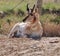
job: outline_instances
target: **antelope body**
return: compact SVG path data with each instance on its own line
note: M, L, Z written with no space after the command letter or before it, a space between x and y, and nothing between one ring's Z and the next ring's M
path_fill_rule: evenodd
M37 38L41 37L43 33L43 29L39 20L39 18L38 9L34 7L36 6L34 4L33 9L29 9L28 7L28 3L27 6L28 16L26 16L23 20L23 22L15 24L11 31L10 30L9 37L15 37L13 36L18 37L22 36L21 37L27 36L28 37Z

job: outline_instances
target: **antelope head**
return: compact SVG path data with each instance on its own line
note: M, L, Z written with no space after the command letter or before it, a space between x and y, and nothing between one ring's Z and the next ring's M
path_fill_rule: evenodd
M34 4L33 8L29 8L28 5L30 4L27 4L27 10L28 14L23 20L23 22L30 21L35 21L36 19L35 15L34 14L35 6Z

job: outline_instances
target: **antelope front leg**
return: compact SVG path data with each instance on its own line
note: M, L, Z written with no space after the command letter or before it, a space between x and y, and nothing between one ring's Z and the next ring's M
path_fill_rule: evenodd
M19 28L19 25L18 24L14 25L14 26L11 30L8 36L9 37L13 37L15 32L18 32Z

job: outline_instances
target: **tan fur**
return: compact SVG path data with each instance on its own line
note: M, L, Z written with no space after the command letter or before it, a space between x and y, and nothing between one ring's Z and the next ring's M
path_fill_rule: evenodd
M29 14L28 13L28 18L26 18L25 22L16 24L11 31L10 33L11 35L13 31L14 34L15 30L13 29L17 28L15 29L19 31L17 32L21 31L20 34L22 34L24 37L25 34L32 35L32 37L35 36L40 36L41 37L43 33L43 29L41 23L40 24L39 18L38 9L36 8L35 7L34 11ZM18 28L17 26L18 24ZM22 30L20 29L22 28ZM23 26L24 27L22 27L22 26Z

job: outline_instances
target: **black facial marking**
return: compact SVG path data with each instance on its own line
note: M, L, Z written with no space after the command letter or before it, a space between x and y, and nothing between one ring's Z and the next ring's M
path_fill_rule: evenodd
M26 16L23 20L23 22L25 22L29 16Z
M34 21L36 21L36 16L34 16L31 12L29 15L25 17L22 21L24 22L28 19L30 15L33 16Z

